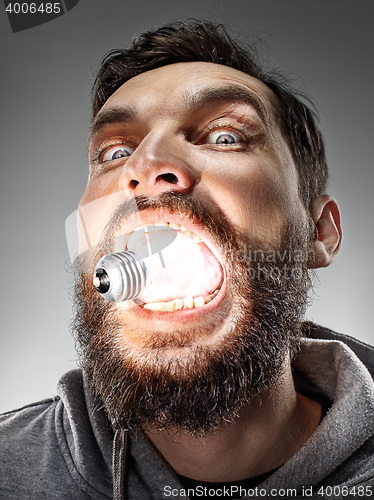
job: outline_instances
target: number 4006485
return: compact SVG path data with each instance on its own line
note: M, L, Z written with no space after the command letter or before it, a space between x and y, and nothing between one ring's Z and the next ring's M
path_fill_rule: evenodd
M51 13L57 14L61 12L61 2L49 3L19 3L9 3L5 10L9 13L20 14L32 14L36 13L49 14L53 14Z

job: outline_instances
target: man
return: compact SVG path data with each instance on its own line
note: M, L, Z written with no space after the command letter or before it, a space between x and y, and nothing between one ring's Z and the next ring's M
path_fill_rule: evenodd
M372 496L373 469L374 398L372 348L302 320L309 293L312 269L330 265L340 248L342 234L337 203L325 193L327 173L322 139L311 111L287 89L262 72L250 54L233 42L222 27L206 23L177 23L137 37L129 50L112 51L104 60L94 86L92 123L89 140L89 181L80 203L80 254L77 279L74 330L81 355L82 370L68 373L60 380L59 397L2 416L1 498L111 498L145 499L174 498L238 498L268 496L275 498L351 498ZM170 245L169 275L160 277L161 288L152 288L134 300L110 303L97 294L91 277L100 256L141 246L172 229L177 237ZM191 283L177 281L187 268ZM196 254L201 256L199 272L193 272Z

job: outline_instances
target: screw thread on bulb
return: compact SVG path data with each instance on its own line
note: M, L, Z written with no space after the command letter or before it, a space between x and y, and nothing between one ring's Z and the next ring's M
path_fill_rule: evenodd
M93 279L93 284L102 297L111 302L119 302L137 298L142 292L146 285L148 269L144 261L140 259L134 252L130 251L123 252L106 255L100 259L95 268Z

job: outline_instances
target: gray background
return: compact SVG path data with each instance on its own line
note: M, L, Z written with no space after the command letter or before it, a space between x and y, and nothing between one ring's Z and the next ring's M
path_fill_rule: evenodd
M75 209L86 182L85 148L89 119L89 97L92 78L103 55L112 48L128 45L134 34L166 22L192 17L202 17L227 23L235 30L245 32L254 31L270 49L268 60L273 66L290 68L296 85L309 92L319 105L331 172L329 192L339 200L346 235L340 256L331 268L321 270L314 303L307 316L320 323L374 344L371 320L373 296L372 288L373 208L373 84L374 2L370 0L287 0L80 0L79 4L67 14L47 24L16 34L12 33L2 3L0 10L1 175L0 179L1 269L1 333L0 368L1 385L0 412L54 395L59 375L76 366L74 346L69 330L71 304L68 297L73 275L65 270L68 256L64 230L65 219Z

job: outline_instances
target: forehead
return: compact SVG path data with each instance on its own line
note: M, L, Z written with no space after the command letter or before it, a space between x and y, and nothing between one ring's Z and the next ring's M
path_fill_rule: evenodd
M259 80L238 70L226 66L205 62L189 62L185 63L176 63L145 72L130 79L112 94L101 109L98 116L108 110L120 108L129 105L140 111L155 108L159 111L163 110L176 112L181 111L186 107L192 107L196 106L195 95L204 96L203 102L209 103L209 91L216 89L227 89L227 96L231 93L237 95L242 93L241 97L248 96L248 102L252 103L264 120L269 119L276 111L276 99L272 91L263 83Z

